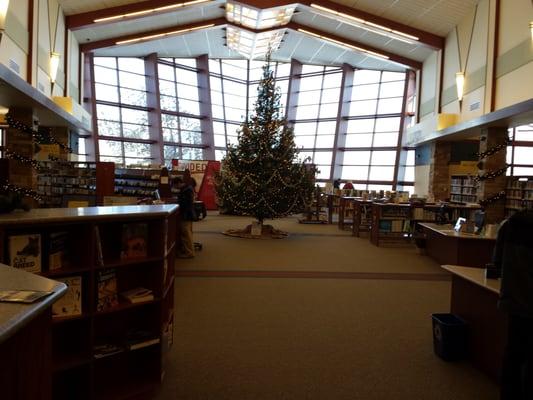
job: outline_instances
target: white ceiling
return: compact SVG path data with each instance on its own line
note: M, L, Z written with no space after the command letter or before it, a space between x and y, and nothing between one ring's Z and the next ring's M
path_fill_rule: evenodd
M392 20L440 36L445 36L470 12L479 0L335 0L336 3ZM155 52L164 57L191 57L206 54L213 58L222 57L240 58L241 56L225 47L225 30L222 25L202 32L195 32L146 42L99 49L94 52L98 55L143 56ZM81 44L128 35L146 32L156 29L174 28L178 26L224 17L224 1L218 0L212 2L159 15L77 30L73 33ZM294 58L306 63L339 65L345 63L361 68L381 68L391 70L404 70L403 66L383 60L372 58L289 29L279 50L273 54L273 58L280 61L287 61ZM311 8L299 6L291 21L298 24L352 41L417 61L422 62L432 53L432 49L424 45L407 43L370 32L315 13ZM129 0L59 0L66 14L70 15L137 2Z

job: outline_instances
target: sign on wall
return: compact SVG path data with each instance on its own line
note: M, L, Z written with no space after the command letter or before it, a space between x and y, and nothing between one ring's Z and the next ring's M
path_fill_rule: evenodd
M172 166L173 170L184 171L188 169L195 180L197 184L196 189L197 199L204 202L207 210L216 210L217 208L215 185L214 184L215 172L220 171L220 161L204 160L172 160Z

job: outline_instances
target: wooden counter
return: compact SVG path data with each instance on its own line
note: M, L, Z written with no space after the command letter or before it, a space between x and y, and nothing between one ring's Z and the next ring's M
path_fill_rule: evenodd
M0 289L9 290L23 290L52 291L52 294L32 304L12 303L0 302L0 360L2 360L0 367L0 378L1 398L5 400L21 400L25 399L40 400L50 399L52 395L51 387L52 383L51 352L51 307L66 291L66 285L40 276L0 264Z
M469 324L469 358L474 365L498 382L500 375L504 349L507 335L507 315L496 308L499 297L500 283L499 279L486 279L484 269L452 265L442 265L443 268L452 274L452 288L450 312L463 318Z
M433 223L418 223L418 226L422 228L425 238L426 253L440 264L459 265L473 267L484 268L486 264L491 262L494 247L496 242L496 238L489 238L478 235L459 232L455 232L452 225L440 225Z

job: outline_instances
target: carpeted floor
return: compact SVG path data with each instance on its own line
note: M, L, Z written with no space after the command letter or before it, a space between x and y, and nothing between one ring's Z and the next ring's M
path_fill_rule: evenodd
M435 356L432 349L431 313L448 311L450 286L448 278L434 262L409 247L391 248L375 248L364 238L355 238L330 225L299 225L294 218L274 222L275 226L292 232L290 238L281 240L253 240L227 237L217 233L224 229L243 227L251 219L212 215L194 225L195 239L205 247L193 260L179 260L177 267L174 345L168 357L165 380L156 399L359 399L363 400L414 399L478 399L497 400L497 387L487 378L467 363L445 363Z

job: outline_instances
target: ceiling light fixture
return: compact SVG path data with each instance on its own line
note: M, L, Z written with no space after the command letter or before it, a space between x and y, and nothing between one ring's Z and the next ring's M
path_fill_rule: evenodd
M186 2L173 4L171 5L165 6L128 13L118 15L114 16L101 18L93 20L94 23L105 22L122 19L124 19L136 16L142 15L174 9L184 7L201 3L207 2L213 0L195 0Z
M0 38L1 40L1 35L5 28L5 23L7 12L7 11L9 4L9 0L0 0Z
M198 30L208 28L215 26L215 24L207 24L209 25L204 25L191 28L184 29L166 32L160 33L158 34L148 35L136 38L125 40L115 42L116 45L119 45L139 42L142 41L163 38L168 36L180 34L187 33Z
M457 95L459 102L461 102L463 98L465 80L465 76L463 72L457 72L456 75L456 83Z
M272 52L278 49L285 33L286 29L281 29L258 33L254 33L237 27L229 26L228 25L226 38L228 47L249 59L253 59L265 56L269 51Z
M339 17L345 22L349 24L375 33L380 35L385 36L411 44L420 41L418 37L399 31L359 18L343 13L334 10L314 3L311 3L310 7L323 12Z
M529 24L530 32L532 41L533 39L533 22L532 20Z
M317 34L303 29L298 28L298 31L326 41L331 43L337 45L351 49L379 59L385 59L387 60L391 58L382 54L356 46L334 39L326 36Z
M51 83L55 83L59 66L60 58L61 54L56 52L52 52L50 56L50 77Z
M290 22L295 10L295 6L279 7L275 7L264 10L253 8L232 2L226 2L226 19L230 22L254 29L266 29L285 25Z

